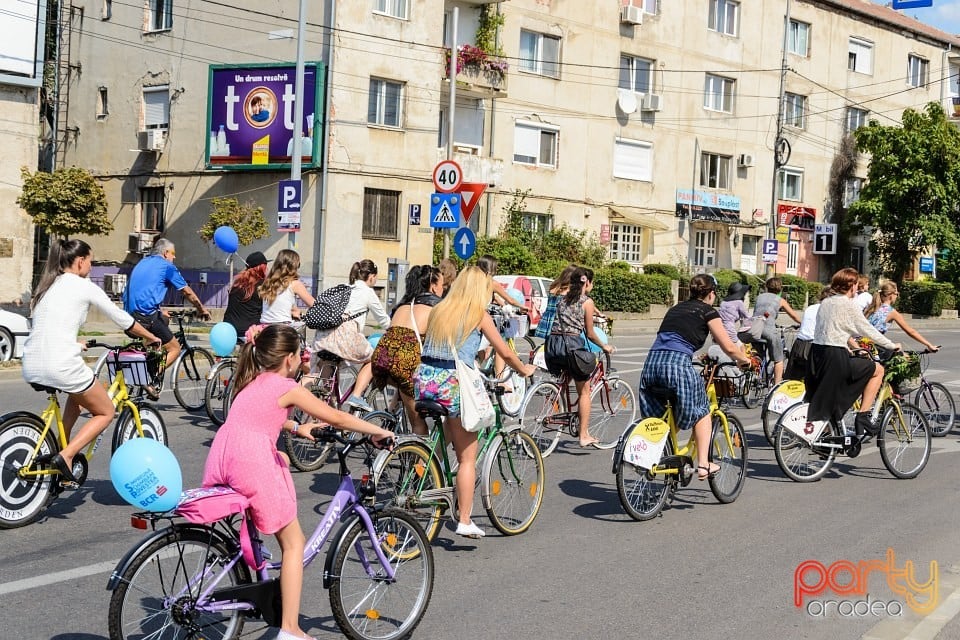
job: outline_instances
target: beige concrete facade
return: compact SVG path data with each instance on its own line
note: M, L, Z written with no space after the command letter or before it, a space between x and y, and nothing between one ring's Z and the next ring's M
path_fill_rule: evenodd
M744 267L761 273L759 240L771 231L765 223L780 203L809 209L823 222L830 165L845 129L848 105L860 104L884 124L898 122L903 109L942 99L948 108L956 87L943 80L957 60L960 41L880 7L855 0L792 0L790 18L809 26L808 54L788 54L784 91L804 98L804 127L783 127L792 150L787 167L802 175L802 190L791 200L772 200L781 52L786 1L736 4L739 16L731 36L709 26L708 0L632 0L642 12L642 25L623 23L618 3L511 0L492 5L506 17L498 39L511 66L502 84L493 86L458 76L453 145L467 180L492 183L476 214L481 229L498 229L502 210L516 190L529 190L528 212L552 215L552 222L611 236L633 263L682 262L701 268ZM143 228L140 187L162 187L166 195L165 234L178 244L178 265L192 269L225 270L222 253L199 242L196 232L210 210L209 198L228 194L260 204L272 222L282 171L221 172L204 169L208 65L294 61L296 42L283 33L296 30L297 2L286 0L270 6L226 3L187 7L174 2L170 29L151 31L150 5L114 3L108 20L99 5L87 7L75 22L69 60L79 65L69 88L69 124L73 131L63 161L85 167L103 179L116 229L110 237L93 240L100 260L129 261L128 235ZM449 43L452 8L459 7L458 43L474 41L481 2L337 2L313 3L308 15L307 59L328 62L330 99L326 193L319 170L305 174L303 230L297 238L305 269L328 285L345 279L353 261L367 256L380 264L382 285L388 258L430 261L433 235L427 229L432 167L445 155L449 86L444 69L444 43ZM137 151L137 135L145 123L144 87L168 87L169 125L161 153ZM723 201L738 223L677 218L677 202L682 191ZM617 91L623 55L650 62L652 89ZM397 219L373 233L364 223L365 189L386 195ZM794 264L782 247L779 270L817 278L816 261L810 254L810 233L800 231ZM707 73L734 84L728 110L704 108ZM728 185L701 186L703 153L728 162ZM873 51L868 74L847 70L852 37ZM915 89L907 84L909 56L925 61L929 84ZM521 46L558 44L558 73ZM243 250L273 254L288 243L285 234L278 233ZM528 144L534 131L548 157L530 162L517 127ZM421 205L421 227L407 225L409 205ZM387 107L392 86L400 88L399 117ZM333 55L329 58L323 25L333 21ZM387 103L370 100L371 87L386 88ZM661 96L657 106L645 94ZM753 160L739 168L741 155Z

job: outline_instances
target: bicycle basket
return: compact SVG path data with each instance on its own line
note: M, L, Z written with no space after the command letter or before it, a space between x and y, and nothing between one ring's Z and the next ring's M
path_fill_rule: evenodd
M884 363L885 371L885 378L900 395L906 394L919 388L921 371L920 360L916 355L908 353L901 354L897 353Z
M150 372L148 361L148 354L141 351L126 350L128 351L121 351L117 354L120 369L123 373L124 378L126 385L135 385L142 386L150 384L153 378ZM117 370L117 362L111 353L107 358L107 363L108 369L111 379L115 377Z
M714 379L714 386L716 394L718 398L731 398L738 397L738 388L735 380L730 378L722 378L718 377Z
M898 395L906 395L914 392L920 388L921 384L921 379L918 377L902 380L896 383L891 383L894 390Z

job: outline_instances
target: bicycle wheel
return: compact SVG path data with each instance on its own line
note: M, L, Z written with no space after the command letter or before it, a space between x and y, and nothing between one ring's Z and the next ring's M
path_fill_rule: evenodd
M39 442L38 455L51 455L59 451L52 433L43 438L44 423L37 416L15 415L0 423L0 529L9 529L24 526L32 522L53 498L55 475L44 475L27 478L19 477L19 470L28 462Z
M900 407L902 420L895 407L891 406L886 409L881 424L881 432L877 439L882 461L890 473L899 479L910 479L918 476L928 462L932 446L932 435L927 419L919 408L912 404L901 402Z
M283 445L292 465L299 471L310 472L320 469L328 460L331 452L335 445L332 441L325 443L317 441L312 441L300 436L294 435L287 431L283 431L282 435ZM312 421L312 417L299 409L295 409L291 414L291 419L303 424ZM314 389L313 394L318 397L318 392Z
M746 478L748 450L744 427L736 416L724 414L727 420L728 430L723 429L721 418L715 415L713 419L709 461L718 463L721 468L717 474L708 479L711 490L719 502L725 504L734 502L741 492ZM729 432L729 443L727 438Z
M442 514L448 505L441 499L433 499L421 497L424 492L443 490L445 485L439 464L425 445L416 441L407 441L396 446L392 451L383 453L375 465L374 478L377 493L376 502L395 507L411 513L422 527L429 541L433 542L437 537L442 525ZM453 493L452 486L449 490L452 499Z
M927 418L931 429L931 436L936 437L944 437L951 431L954 425L956 416L956 405L951 393L943 384L936 382L923 384L914 397L914 404L918 406Z
M129 638L174 639L200 638L225 640L238 637L250 612L233 609L213 610L198 603L201 594L215 585L218 590L252 582L247 567L242 561L231 563L236 554L229 551L223 541L212 535L208 530L174 527L140 551L127 567L110 599L108 618L110 640L125 640Z
M812 444L799 437L784 426L786 420L806 420L807 403L800 403L789 408L781 416L774 431L774 449L777 462L781 469L787 477L796 482L812 482L820 479L829 469L835 460L838 447L829 445L825 440L834 436L834 425L829 423L816 441Z
M545 477L543 459L533 438L515 425L510 431L503 431L484 458L484 465L481 478L481 490L483 503L493 525L504 535L515 535L527 531L537 516L542 503Z
M144 437L155 439L166 446L168 442L168 436L165 424L161 415L153 406L144 402L137 405ZM119 415L114 432L111 451L113 452L125 442L139 436L133 413L129 407L125 407Z
M625 460L619 448L616 463L616 480L618 497L626 513L636 521L645 521L654 518L661 512L669 496L673 481L669 475L662 473L652 473L648 469L640 467ZM673 446L668 437L660 459L673 455ZM630 434L637 425L630 425L622 437L625 445L629 440Z
M93 368L95 378L105 389L109 389L112 381L107 364L107 359L111 352L107 350L99 356Z
M590 434L599 440L598 447L602 449L609 449L615 447L620 435L625 427L633 423L636 417L637 405L635 394L630 385L618 378L598 384L591 393Z
M765 436L769 444L773 447L774 441L773 434L777 423L782 413L788 407L803 401L805 393L805 387L802 380L782 380L767 393L764 399L761 411L761 420Z
M416 520L406 512L390 509L371 516L378 539L371 540L361 520L355 518L350 525L343 528L335 544L338 551L332 563L329 595L332 613L341 631L351 640L396 640L409 637L421 620L431 600L434 577L434 556L429 541ZM388 579L376 556L375 545L383 551L395 573L395 580Z
M511 369L510 369L506 380L503 384L507 392L497 396L498 403L503 413L510 417L517 417L519 413L526 395L527 381L523 375Z
M567 412L566 403L557 384L550 382L539 382L529 389L519 412L521 428L532 437L543 458L549 456L557 447L561 431L566 424L566 420L556 417L556 413L562 414Z
M226 418L224 410L224 399L236 369L236 359L228 358L222 360L215 365L206 381L204 395L204 404L207 415L216 426L222 425Z
M188 347L175 362L172 373L172 382L174 394L178 402L183 408L191 411L201 409L204 405L204 395L207 377L214 364L214 357L209 351L200 347Z

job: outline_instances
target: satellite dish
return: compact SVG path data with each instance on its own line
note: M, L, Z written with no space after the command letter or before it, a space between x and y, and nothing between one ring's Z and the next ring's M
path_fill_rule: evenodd
M624 89L618 89L618 94L617 105L621 112L625 114L632 114L638 109L638 103L636 95L633 91Z

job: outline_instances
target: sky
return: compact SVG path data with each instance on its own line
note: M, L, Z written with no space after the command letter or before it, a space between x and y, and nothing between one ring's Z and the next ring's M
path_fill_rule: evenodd
M920 21L952 34L960 34L960 0L933 0L933 6L928 8L922 8L903 10L901 12ZM890 4L887 0L883 1L873 0L878 4Z

